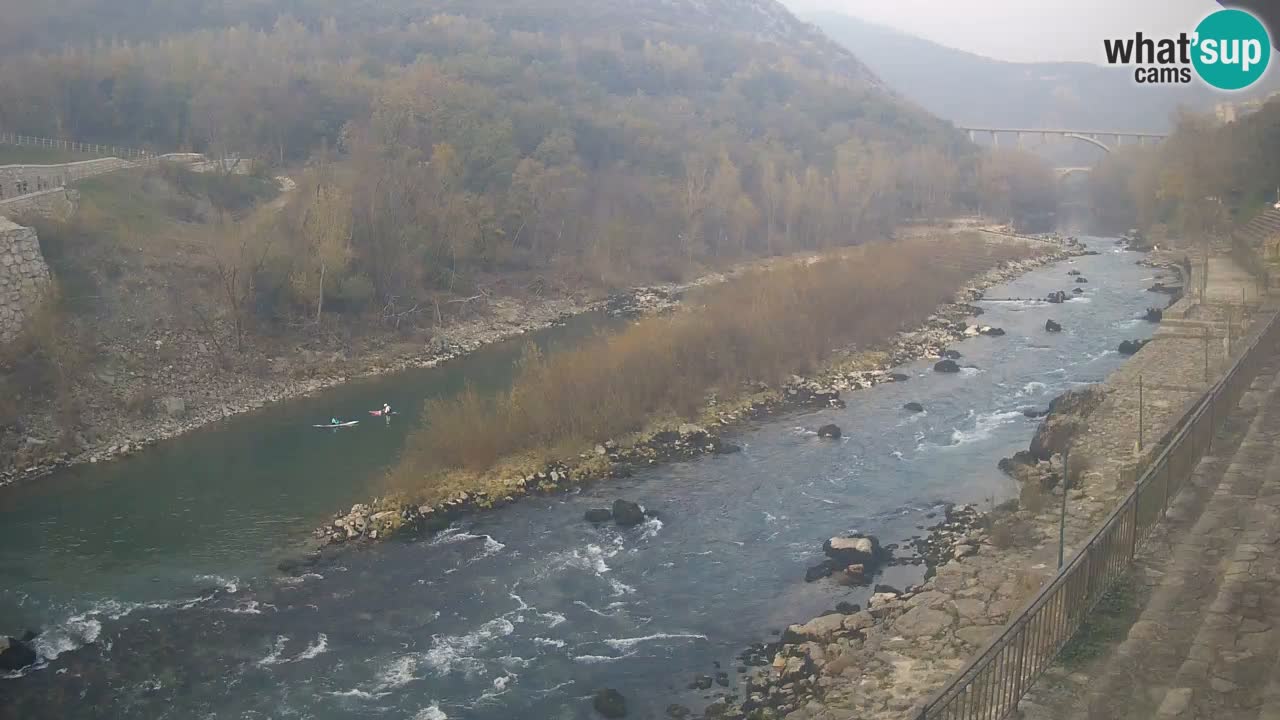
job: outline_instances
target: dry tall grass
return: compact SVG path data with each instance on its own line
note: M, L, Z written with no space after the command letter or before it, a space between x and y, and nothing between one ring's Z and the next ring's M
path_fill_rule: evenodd
M421 488L435 471L457 468L480 471L511 455L578 452L589 445L639 430L652 418L671 415L691 418L703 407L708 391L731 395L741 381L777 382L789 374L815 369L835 348L881 343L898 331L917 327L943 302L948 301L969 278L1003 261L1030 255L1025 246L988 246L975 239L951 237L944 241L924 239L866 245L814 262L798 262L755 272L704 291L671 316L646 318L617 333L599 336L572 349L546 358L531 347L525 354L511 391L484 398L473 389L428 404L426 425L412 436L392 480L400 489Z

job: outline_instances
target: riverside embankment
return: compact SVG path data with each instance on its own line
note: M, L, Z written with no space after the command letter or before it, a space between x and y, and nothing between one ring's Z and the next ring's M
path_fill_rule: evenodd
M744 697L737 656L749 645L777 639L771 632L845 602L865 605L872 589L803 580L806 568L822 559L822 540L856 529L901 544L938 519L943 501L988 505L1014 495L1016 487L993 463L1027 444L1035 425L1022 415L1077 383L1099 381L1120 363L1114 346L1151 331L1139 318L1152 301L1150 269L1132 264L1139 256L1096 245L1108 254L1073 261L1091 279L1083 296L1065 303L987 303L980 322L1006 329L1005 337L975 337L953 343L967 369L944 376L923 360L897 370L910 378L849 395L846 406L748 424L730 438L743 452L637 469L632 476L562 494L536 497L466 519L431 539L363 546L282 578L272 568L339 498L341 486L354 493L389 460L411 415L346 434L302 429L314 415L383 395L385 377L336 397L299 400L196 433L119 463L85 467L54 490L47 481L11 487L3 508L4 617L43 631L36 644L57 658L19 678L3 681L10 710L28 717L171 717L296 712L318 717L592 717L589 695L600 686L622 689L635 717L662 716L670 704L700 707L722 692ZM660 513L658 519L629 530L584 523L583 511L629 497ZM1065 264L1044 267L989 291L993 297L1039 297L1070 286ZM893 566L877 581L900 587L920 582L920 567ZM831 422L845 430L841 441L819 440L812 429ZM487 372L448 363L423 374L455 368L455 382ZM1046 314L1065 325L1060 335L1043 332ZM256 521L236 514L235 507L252 507ZM49 524L55 513L74 515L74 521ZM920 402L926 412L907 413L907 402Z
M940 563L935 576L924 583L871 599L869 611L828 615L791 628L770 669L760 672L743 708L781 706L801 720L899 717L940 687L980 648L1057 568L1062 462L1057 458L1017 470L1023 478L1020 502L990 513L963 512L956 523L945 523L934 535ZM1030 445L1033 452L1071 443L1071 484L1066 500L1065 553L1068 558L1130 488L1139 466L1157 452L1159 441L1227 366L1227 342L1242 343L1253 321L1274 312L1274 307L1260 305L1247 276L1243 287L1221 287L1222 283L1239 285L1239 273L1210 273L1210 303L1186 298L1165 311L1165 323L1135 356L1097 385L1075 391L1060 412L1048 417ZM1246 299L1245 305L1213 302L1219 296Z

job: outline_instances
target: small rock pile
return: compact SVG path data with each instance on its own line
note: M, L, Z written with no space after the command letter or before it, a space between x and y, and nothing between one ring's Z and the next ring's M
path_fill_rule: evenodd
M948 505L945 511L944 518L937 524L928 528L929 535L913 542L914 550L923 558L928 569L925 575L930 576L938 567L954 559L961 559L975 553L977 546L986 541L986 534L982 527L983 516L973 505Z
M604 304L608 316L633 318L648 315L668 312L676 308L680 303L681 293L676 290L659 287L635 288L628 292L611 295Z

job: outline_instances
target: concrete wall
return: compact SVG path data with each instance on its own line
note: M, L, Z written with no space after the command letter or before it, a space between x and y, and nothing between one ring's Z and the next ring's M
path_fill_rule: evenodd
M75 181L134 166L134 163L118 158L102 158L55 165L8 165L0 166L0 200L11 199L18 196L64 186Z
M14 339L22 329L29 312L39 302L50 277L48 268L41 254L35 229L21 226L0 216L0 344Z

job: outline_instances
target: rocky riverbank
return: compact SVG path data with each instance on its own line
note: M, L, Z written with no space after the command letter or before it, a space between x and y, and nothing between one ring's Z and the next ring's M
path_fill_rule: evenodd
M640 287L598 298L583 294L527 299L488 297L473 310L472 317L437 330L425 344L373 338L344 350L328 351L302 346L272 350L249 348L234 357L234 367L227 367L205 334L194 330L158 329L129 338L130 343L96 347L92 366L76 379L76 430L66 433L47 404L30 415L15 418L9 426L0 425L0 486L23 479L32 479L70 465L102 462L131 454L212 423L290 399L306 396L358 379L438 365L494 343L549 327L586 312L603 311L616 318L668 311L676 305L684 293L696 287L718 283L755 267L794 260L778 257L703 276L687 283Z
M954 675L1055 572L1061 508L1066 508L1067 555L1132 484L1137 420L1130 375L1144 370L1171 383L1189 380L1173 359L1186 351L1168 340L1138 347L1138 354L1104 383L1068 391L1052 402L1027 449L1000 461L999 467L1020 483L1022 497L983 514L970 507L950 508L942 521L912 545L917 557L928 565L924 583L900 591L878 587L866 609L847 607L789 628L780 642L754 651L770 658L744 675L741 695L725 698L709 707L703 716L723 720L842 720L853 717L875 720L904 717ZM1148 432L1157 437L1178 421L1178 406L1159 400L1147 406ZM1145 260L1140 263L1168 270L1174 262ZM1064 464L1063 453L1071 447L1070 466Z
M93 369L80 380L81 429L66 437L52 417L25 418L17 428L0 436L0 450L8 462L0 470L0 485L41 475L61 467L83 463L95 463L130 454L214 422L293 398L304 396L356 379L435 365L513 336L542 329L578 314L599 309L616 300L590 300L579 297L525 301L494 299L484 317L447 327L424 346L381 342L361 354L302 349L290 354L254 358L254 367L231 373L217 371L206 354L211 351L198 333L170 330L150 332L131 347L107 348L102 354L124 359L118 363ZM205 348L192 356L174 355L168 348ZM647 295L644 290L635 290L637 298Z
M736 448L721 435L739 424L780 412L842 404L841 393L908 379L892 369L920 358L942 359L951 343L980 334L999 336L1004 331L970 322L983 311L971 304L990 286L1010 280L1034 268L1089 251L1075 242L1066 242L1030 259L1003 264L976 278L960 291L954 302L943 305L917 330L900 333L880 348L847 348L822 371L810 377L793 376L780 387L753 385L734 398L712 398L696 423L663 422L637 434L598 445L590 452L537 467L512 463L482 474L458 474L447 485L458 488L441 501L420 503L401 497L386 497L353 506L314 533L323 544L383 539L401 530L430 530L443 527L463 513L508 503L527 493L548 493L613 476L625 476L635 467L708 453L732 452ZM662 296L650 305L664 309L670 307L672 297Z

